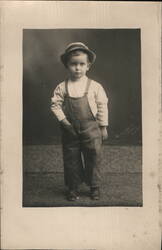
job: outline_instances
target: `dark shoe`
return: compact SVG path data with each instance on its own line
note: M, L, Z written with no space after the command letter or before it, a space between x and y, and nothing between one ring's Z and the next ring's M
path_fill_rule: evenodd
M68 192L67 199L70 201L75 201L79 199L79 197L77 191L73 190L71 190Z
M98 187L92 187L91 190L91 198L94 200L99 200L100 198L100 191Z

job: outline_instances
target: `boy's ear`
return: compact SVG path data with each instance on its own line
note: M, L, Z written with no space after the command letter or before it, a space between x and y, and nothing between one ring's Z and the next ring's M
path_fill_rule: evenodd
M91 65L90 61L88 64L88 71L90 69Z

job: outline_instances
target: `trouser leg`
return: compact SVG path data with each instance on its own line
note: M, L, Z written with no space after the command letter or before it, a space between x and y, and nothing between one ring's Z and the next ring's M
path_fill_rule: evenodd
M84 174L83 170L83 166L81 158L81 149L79 141L75 138L74 140L67 141L63 140L63 151L64 169L64 175L65 185L68 186L69 189L76 189L80 183L81 184L83 181Z
M100 168L101 160L101 148L102 142L101 138L96 138L84 144L83 143L82 151L84 159L85 171L85 180L88 185L92 187L98 187L100 186L101 178L101 172Z

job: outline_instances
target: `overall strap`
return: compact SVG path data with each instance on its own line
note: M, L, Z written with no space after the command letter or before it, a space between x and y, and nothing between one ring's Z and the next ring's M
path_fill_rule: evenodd
M68 79L65 79L65 92L67 96L69 96L68 85Z
M88 93L91 82L91 79L88 78L87 81L87 83L84 95L87 95Z

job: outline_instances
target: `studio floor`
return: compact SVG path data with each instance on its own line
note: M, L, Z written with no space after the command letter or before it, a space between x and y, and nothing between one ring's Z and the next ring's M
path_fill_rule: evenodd
M23 147L23 168L24 172L23 179L23 207L46 207L79 206L91 206L89 207L98 206L142 206L142 150L141 146L115 146L105 145L103 148L103 160L101 164L102 178L101 193L101 197L99 201L93 201L90 197L89 189L84 183L80 187L80 199L74 202L66 201L66 189L64 185L63 165L62 158L62 151L60 145L29 145Z

